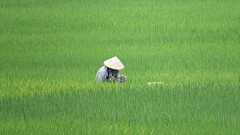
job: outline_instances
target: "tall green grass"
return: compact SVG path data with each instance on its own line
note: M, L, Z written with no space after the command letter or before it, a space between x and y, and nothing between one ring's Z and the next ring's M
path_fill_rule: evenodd
M66 0L39 1L35 0L2 0L0 4L0 117L0 134L7 134L239 134L239 114L240 73L239 20L240 2L223 0L218 1L192 0L130 1L126 0L120 1L90 0L86 1ZM119 72L128 76L127 84L115 84L97 83L93 80L99 68L103 65L103 61L114 56L118 56L126 68ZM162 81L163 85L147 85L147 82Z
M225 85L215 85L210 82L195 86L188 85L184 86L179 86L175 88L163 86L152 87L144 86L113 86L109 85L105 86L96 86L92 89L85 90L73 88L68 90L63 89L58 92L40 92L33 95L28 94L24 94L17 97L2 97L1 104L1 108L5 113L1 113L2 128L1 131L3 134L22 133L61 133L74 133L85 134L90 133L95 134L104 133L102 134L123 133L131 134L142 133L149 134L151 133L156 134L160 133L165 134L170 134L174 133L185 134L211 133L218 134L234 134L239 132L239 110L238 106L239 102L238 97L239 93L238 88Z

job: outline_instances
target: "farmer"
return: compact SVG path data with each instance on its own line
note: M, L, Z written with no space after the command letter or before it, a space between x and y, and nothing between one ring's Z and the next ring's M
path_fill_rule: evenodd
M120 70L124 69L124 65L122 63L118 58L117 56L114 57L109 59L103 62L105 66L102 67L98 70L95 80L104 82L103 81L107 80L107 82L114 82L116 81L122 83L120 82L125 82L127 79L128 78L124 75L120 76L119 71Z

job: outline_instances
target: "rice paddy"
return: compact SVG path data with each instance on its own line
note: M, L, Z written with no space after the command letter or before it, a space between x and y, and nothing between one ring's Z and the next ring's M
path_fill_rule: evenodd
M225 0L200 1L192 0L149 0L132 1L126 0L121 1L89 0L54 0L50 1L44 0L2 0L0 4L0 113L0 134L240 134L240 121L239 98L240 88L240 25L240 2L236 0L229 1ZM116 55L126 67L120 71L120 75L126 75L128 79L126 83L116 83L112 84L95 82L95 76L99 68L103 66L103 61Z

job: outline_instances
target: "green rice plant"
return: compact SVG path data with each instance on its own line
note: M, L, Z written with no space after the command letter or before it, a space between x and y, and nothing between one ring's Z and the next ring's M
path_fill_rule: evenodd
M132 1L126 0L120 1L90 0L54 0L50 1L44 0L40 1L34 0L2 0L0 4L0 108L0 134L239 134L239 108L240 78L239 69L240 65L239 32L239 10L240 3L236 0L228 1L224 0L203 1L190 0ZM99 68L103 65L103 61L114 56L118 56L126 68L119 73L128 76L128 81L122 84L118 83L112 84L95 82L95 76ZM148 85L147 82L163 82L162 84Z

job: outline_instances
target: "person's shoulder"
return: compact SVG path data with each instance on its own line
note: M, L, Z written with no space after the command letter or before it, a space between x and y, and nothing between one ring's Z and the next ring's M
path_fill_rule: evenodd
M102 66L101 68L108 68L106 66Z
M108 68L105 66L103 66L99 69L103 69L101 70L106 69Z
M108 67L104 66L100 68L99 71L104 71L108 69L106 68Z

